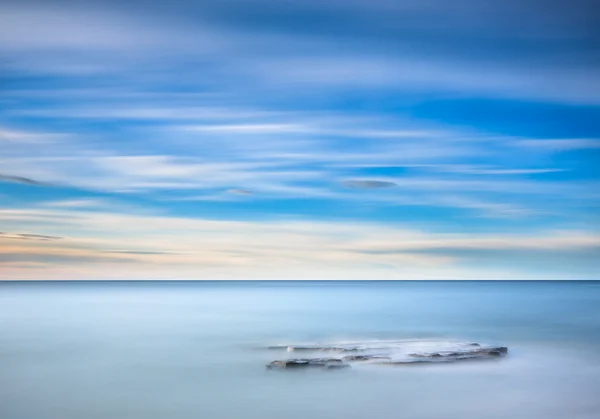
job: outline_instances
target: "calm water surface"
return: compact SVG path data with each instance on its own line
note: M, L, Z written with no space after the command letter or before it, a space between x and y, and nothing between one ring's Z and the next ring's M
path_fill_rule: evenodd
M0 418L5 419L201 419L297 419L447 418L596 419L600 417L600 282L156 282L4 283L0 283ZM265 363L287 355L262 349L273 344L319 341L404 338L462 339L509 346L509 356L500 360L413 367L359 366L343 371L268 372Z

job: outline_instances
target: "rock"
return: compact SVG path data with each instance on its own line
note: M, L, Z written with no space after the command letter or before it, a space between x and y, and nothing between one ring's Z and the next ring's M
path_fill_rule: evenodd
M503 346L492 346L469 342L441 340L430 340L419 339L415 340L383 341L372 341L330 344L298 345L282 345L269 347L269 349L285 350L289 352L303 351L308 352L334 352L342 354L348 354L338 358L332 357L298 358L274 361L268 364L267 368L287 368L320 367L326 369L347 368L351 363L358 362L377 364L400 365L418 365L436 363L442 363L472 360L491 359L505 356L508 352L508 348Z
M344 361L350 362L363 361L367 361L379 359L390 359L390 358L386 356L376 355L347 355L342 357L343 362Z
M443 358L447 361L454 360L477 359L482 359L507 355L508 347L481 347L480 345L475 349L469 349L454 351L444 351L429 353L412 353L408 356L420 358Z
M489 352L490 355L494 355L499 356L506 355L508 352L508 348L506 347L500 347L492 349Z
M302 360L275 360L277 361L273 361L266 366L269 368L289 368L294 367L307 366L308 364L308 360L300 361Z
M327 369L339 369L350 368L350 364L342 362L343 363L329 363L324 365L324 368Z
M342 360L337 358L305 358L303 359L299 359L277 360L267 364L267 368L271 369L278 368L294 368L311 367L334 368L344 368L350 366Z

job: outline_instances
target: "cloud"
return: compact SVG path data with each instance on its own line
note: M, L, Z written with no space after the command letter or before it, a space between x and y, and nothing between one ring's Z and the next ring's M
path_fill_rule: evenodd
M361 278L414 279L448 277L462 269L461 275L454 278L472 277L482 273L474 268L464 268L461 264L485 250L497 260L511 265L510 254L521 253L520 263L537 260L541 253L563 252L566 259L579 260L576 255L600 248L600 233L577 230L560 230L528 229L518 233L455 233L376 222L352 221L307 221L286 219L265 221L232 221L188 218L158 215L122 214L106 212L94 213L63 209L57 210L0 210L0 217L13 225L23 227L44 224L46 229L77 231L77 236L48 247L41 242L23 240L17 245L3 248L0 252L8 255L5 259L14 261L13 255L20 255L18 261L47 263L49 271L62 269L65 276L68 271L61 262L79 260L88 264L87 270L77 271L81 278L96 278L102 275L128 277L184 277L202 279L228 278L232 279L273 278ZM536 275L544 275L548 278L559 278L566 274L553 266L552 270L538 270ZM590 273L597 269L597 259L588 259L577 271L586 270ZM523 278L524 272L512 264L513 278ZM88 267L96 264L103 265L101 275ZM114 267L107 253L116 259Z
M255 134L300 133L307 132L308 128L299 125L287 124L233 124L231 125L198 125L186 128L189 130L200 132L232 133L237 134Z
M3 125L0 129L0 182L60 186L24 196L20 188L5 186L2 197L11 230L40 232L39 238L2 239L15 253L31 254L33 259L18 266L47 266L46 275L86 277L93 271L117 277L197 275L216 278L313 276L350 277L372 274L387 278L458 276L475 278L482 272L459 264L483 246L510 265L509 252L552 254L553 249L492 247L491 240L527 241L529 235L540 242L582 250L555 231L564 226L574 235L581 224L595 225L599 188L593 151L600 147L592 120L600 99L596 53L598 19L587 0L569 2L460 0L452 5L442 0L321 1L231 0L224 2L179 2L167 11L159 2L144 2L143 12L114 0L81 2L65 0L50 5L40 0L9 0L0 4L0 49L2 72L11 80L0 99ZM496 108L528 116L506 126L512 136L505 136L506 115L485 117ZM585 126L581 138L561 138L561 129ZM494 270L494 275L516 277L523 271L519 267ZM542 126L545 138L528 138L527 127ZM60 256L86 262L58 267ZM393 224L398 220L423 226L422 231ZM2 275L19 277L16 261ZM223 223L199 218L206 215L218 216ZM57 237L68 234L63 240L43 240L40 236ZM199 219L178 218L193 211ZM542 117L556 112L560 121ZM395 252L399 240L409 246ZM586 149L589 153L560 153ZM476 106L481 101L498 106Z
M337 91L350 87L364 91L386 89L393 89L413 94L420 92L440 92L456 94L467 92L477 93L482 96L509 99L534 99L551 102L568 103L598 104L599 89L595 85L595 72L582 67L573 69L567 68L550 71L542 64L536 64L533 73L553 80L550 84L532 77L524 69L506 62L472 62L465 57L462 62L453 61L433 56L426 59L408 56L402 57L379 56L371 54L358 53L351 56L334 56L326 58L319 56L296 57L289 59L278 57L260 61L244 63L243 68L252 72L252 78L258 78L261 84L269 86L276 84L299 90L308 87L317 87ZM494 74L492 78L484 77L481 68L485 68L486 73ZM577 78L572 77L573 73L579 73ZM558 84L567 87L560 90Z
M252 195L253 193L252 191L241 189L231 189L227 190L227 193L238 195Z
M44 186L47 184L32 179L27 177L17 176L8 175L0 174L0 182L3 181L19 183L38 186Z
M458 173L480 175L519 175L542 174L562 172L566 171L566 169L558 168L495 168L483 166L455 165L434 165L427 167L431 170L440 172Z
M28 263L32 263L39 267L41 263L47 270L49 265L51 266L55 264L60 265L68 263L81 264L94 264L110 262L112 264L121 264L131 262L124 258L116 258L96 256L72 255L65 255L42 253L25 253L21 252L15 253L8 253L2 252L0 255L0 264Z
M386 245L386 239L368 244L368 251L375 252L386 252L423 251L428 252L468 250L484 250L491 251L496 250L500 251L511 250L517 251L521 250L550 251L569 251L576 252L582 249L596 250L600 248L600 235L580 231L554 231L538 233L533 236L522 234L511 234L477 235L470 236L462 235L438 235L414 237L398 242L389 241Z
M49 207L70 208L94 208L106 206L108 204L104 201L99 199L91 199L74 199L66 200L46 201L41 204Z
M588 59L593 53L593 33L586 29L597 23L584 12L591 7L582 0L578 5L545 7L544 18L539 17L537 2L484 5L482 1L464 2L460 8L438 1L399 7L350 4L326 5L321 2L296 5L298 24L289 25L289 11L272 1L259 1L270 14L259 18L246 2L234 1L235 7L195 4L171 11L168 18L151 4L145 4L144 13L134 13L113 2L98 3L85 9L78 5L4 4L0 10L0 42L14 71L112 75L152 85L172 83L171 71L196 87L211 79L221 89L232 93L257 86L267 94L282 89L307 94L307 87L319 87L330 92L348 89L397 89L406 93L421 92L469 93L496 97L537 99L571 103L598 103L597 65ZM398 27L399 21L412 23ZM245 10L241 15L230 10ZM474 14L471 3L477 6ZM494 16L491 20L480 16Z
M514 145L527 148L533 149L553 151L567 151L572 150L595 149L600 149L600 140L596 139L529 139L527 140L517 140L513 142Z
M211 51L220 45L219 40L225 41L225 37L213 35L208 27L204 30L196 26L191 31L182 24L165 27L159 16L151 17L138 14L124 13L113 7L105 7L99 4L86 8L75 5L66 6L41 4L33 5L3 3L0 8L0 48L5 51L70 51L127 52L156 49L181 48L189 50L192 46L195 51ZM190 35L205 35L193 40L185 38Z
M61 240L63 237L44 235L39 234L17 233L12 233L0 232L0 238L24 240L47 241Z
M105 250L107 251L103 251L103 253L124 254L135 255L167 255L178 254L173 252L155 251L144 251L124 250Z
M364 189L376 189L387 188L397 186L397 184L393 182L388 181L372 180L346 180L341 182L342 185L349 188Z
M546 209L533 209L520 203L512 203L506 202L506 199L501 202L489 201L479 198L474 198L466 196L454 196L446 194L436 197L435 204L430 203L429 205L433 205L446 206L450 208L458 208L472 210L477 215L498 218L520 218L535 215L539 215L551 212Z
M385 117L365 114L351 117L327 112L278 112L268 117L258 109L258 121L250 126L301 127L307 131L301 135L294 132L260 133L260 140L250 141L238 132L198 132L176 123L159 129L142 127L123 128L131 137L126 141L113 141L109 135L101 136L104 141L94 142L94 136L72 136L56 144L39 146L40 157L31 156L27 146L12 143L7 149L6 157L0 158L0 165L15 176L40 178L62 187L121 194L144 193L152 203L176 207L178 202L195 201L234 203L242 194L225 192L229 190L252 191L255 203L267 200L307 199L335 201L341 205L357 202L358 195L335 188L330 179L342 179L341 185L349 189L370 190L367 202L360 193L361 203L387 207L428 206L440 209L457 208L465 215L515 219L533 215L566 217L576 208L591 205L593 184L577 179L562 183L543 178L522 176L574 169L570 166L558 168L529 168L516 157L513 149L504 145L514 139L498 142L493 135L477 134L419 124L409 121L402 125ZM96 208L86 196L48 205ZM564 197L549 209L545 200L557 194ZM279 206L279 211L292 212L292 207ZM399 194L382 193L392 187ZM491 175L496 177L477 178L471 175ZM359 137L346 137L354 132ZM378 135L367 139L366 134Z
M254 188L266 184L277 184L297 180L311 180L324 174L316 170L289 166L286 162L276 163L250 159L246 161L236 161L225 156L216 156L208 161L206 157L170 155L106 155L107 153L92 153L82 150L80 156L72 157L67 154L77 154L76 149L67 148L64 156L48 157L21 157L9 159L0 159L0 163L14 171L34 173L64 187L70 186L98 191L127 192L165 190L188 190L228 188L236 184L240 185L251 184ZM27 182L27 178L19 176L4 176L5 180Z
M47 109L14 109L8 112L16 116L26 116L52 118L87 119L92 120L98 119L119 120L180 121L191 120L195 121L202 120L212 121L224 119L232 119L266 117L276 112L272 112L233 107L229 108L206 106L202 107L194 106L150 106L142 104L137 106L118 104L111 104L107 106L77 107L63 107ZM180 128L192 131L202 131L204 126L191 125ZM164 93L158 97L169 96L169 93ZM91 92L91 98L95 97L96 92ZM212 131L219 131L218 128ZM118 92L114 95L119 96Z
M29 131L11 129L6 127L0 126L0 143L4 142L6 143L11 142L13 143L30 144L47 143L53 140L65 137L65 134L49 133L44 133Z

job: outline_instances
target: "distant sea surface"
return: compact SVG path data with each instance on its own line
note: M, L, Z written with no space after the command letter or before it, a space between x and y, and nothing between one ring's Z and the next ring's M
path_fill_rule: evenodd
M384 418L423 419L600 419L600 282L319 282L0 282L0 419L363 419ZM268 371L264 364L290 354L264 349L270 345L383 339L456 339L508 346L509 354L502 359L413 366L362 365L338 371Z

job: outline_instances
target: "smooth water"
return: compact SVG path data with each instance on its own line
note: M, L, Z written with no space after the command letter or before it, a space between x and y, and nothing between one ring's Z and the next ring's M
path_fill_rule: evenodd
M5 419L206 419L296 419L447 418L597 419L600 415L600 282L138 282L20 283L0 282L0 418ZM406 338L462 339L509 346L509 356L498 360L408 367L373 365L335 371L267 371L264 364L289 354L265 350L268 345L320 341Z

